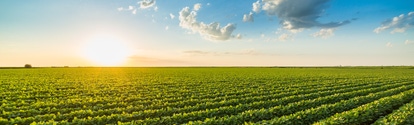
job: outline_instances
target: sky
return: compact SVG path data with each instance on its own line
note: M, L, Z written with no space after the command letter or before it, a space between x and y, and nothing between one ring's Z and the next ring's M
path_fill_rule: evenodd
M18 67L30 64L35 67L64 66L130 66L134 67L149 66L341 66L387 66L414 65L414 1L409 0L236 0L98 0L0 0L0 67Z

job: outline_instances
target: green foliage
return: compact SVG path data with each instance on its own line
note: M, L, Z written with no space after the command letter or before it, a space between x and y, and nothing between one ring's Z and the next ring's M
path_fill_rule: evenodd
M297 68L286 67L282 68L36 68L36 70L24 69L0 69L0 124L56 124L60 125L73 124L213 124L353 124L413 124L414 74L412 67L386 67L381 69L377 67L307 68Z
M409 103L408 103L403 106L402 106L397 110L395 110L390 114L377 120L374 124L375 125L382 125L391 124L400 125L407 124L405 125L414 124L414 100Z

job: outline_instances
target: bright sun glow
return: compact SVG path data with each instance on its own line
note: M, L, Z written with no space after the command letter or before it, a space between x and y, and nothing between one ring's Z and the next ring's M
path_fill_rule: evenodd
M102 66L119 66L127 60L128 56L130 56L130 52L128 47L122 43L122 41L116 38L107 36L97 36L87 41L86 45L84 47L83 53L86 58L96 64Z

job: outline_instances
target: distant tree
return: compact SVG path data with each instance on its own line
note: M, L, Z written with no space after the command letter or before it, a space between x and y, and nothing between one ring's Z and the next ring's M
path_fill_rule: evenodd
M32 68L32 65L30 64L25 64L24 67L27 68Z

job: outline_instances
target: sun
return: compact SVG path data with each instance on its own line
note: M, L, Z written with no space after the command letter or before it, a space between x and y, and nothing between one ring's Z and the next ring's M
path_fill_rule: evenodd
M85 58L97 65L102 66L119 66L123 64L127 59L130 55L130 52L128 46L124 44L121 40L115 37L104 35L100 35L102 36L96 36L89 40L87 40L85 45L84 46L83 50L83 54Z

